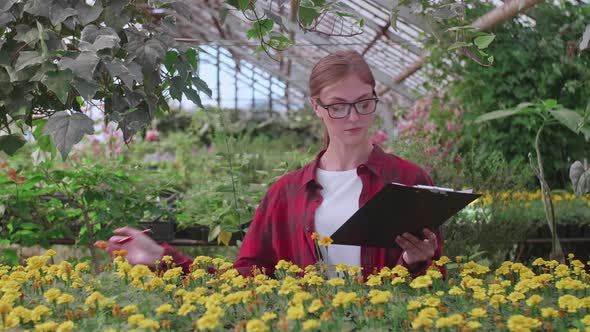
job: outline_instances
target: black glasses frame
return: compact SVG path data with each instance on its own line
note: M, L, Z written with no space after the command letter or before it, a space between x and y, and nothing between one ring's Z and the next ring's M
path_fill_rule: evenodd
M368 115L373 113L376 111L379 100L377 96L375 91L373 90L373 97L360 100L350 103L335 103L326 105L322 103L320 99L316 97L316 103L323 108L327 110L330 117L334 119L340 119L344 118L349 117L353 107L357 113L357 114L362 115ZM334 117L331 113L329 107L335 105L348 105L348 110L345 116L339 117ZM357 107L357 104L370 100L375 100L375 106L373 110L368 113L361 113Z

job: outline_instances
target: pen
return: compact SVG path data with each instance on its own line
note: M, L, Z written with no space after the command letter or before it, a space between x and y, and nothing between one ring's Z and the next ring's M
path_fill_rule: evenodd
M133 238L132 236L128 236L126 237L121 239L117 241L116 240L116 244L123 244L128 242L132 240ZM143 234L151 233L151 229L146 229L140 232L142 233Z

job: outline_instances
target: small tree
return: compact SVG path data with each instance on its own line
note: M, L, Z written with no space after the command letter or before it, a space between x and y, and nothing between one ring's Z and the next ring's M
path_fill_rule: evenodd
M558 124L565 126L577 134L582 133L586 141L590 140L590 128L586 126L588 122L590 114L590 103L583 116L574 111L566 109L555 100L547 100L537 104L527 103L521 103L514 109L494 111L483 115L477 118L475 122L478 123L507 117L517 115L532 115L540 117L542 121L537 131L535 139L534 147L536 154L536 162L529 152L529 157L530 165L539 181L542 195L545 214L552 234L552 249L550 257L560 261L565 261L564 256L559 240L557 236L555 216L550 187L545 179L545 174L543 166L543 161L540 149L540 142L543 131L546 127Z
M35 126L45 128L34 136L41 141L40 147L47 151L51 145L44 144L43 134L50 134L64 160L73 146L86 134L94 133L93 122L83 111L87 105L102 104L106 121L115 121L122 130L127 142L159 112L168 111L168 99L181 100L183 95L200 106L199 90L211 96L210 88L197 76L198 60L197 50L176 42L173 33L176 20L181 14L190 20L184 3L171 0L154 1L148 0L5 0L0 3L0 134L0 149L11 155L26 143L23 136Z

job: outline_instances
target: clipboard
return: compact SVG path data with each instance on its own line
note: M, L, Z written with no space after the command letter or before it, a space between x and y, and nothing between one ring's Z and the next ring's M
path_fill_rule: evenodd
M413 234L420 239L425 239L421 229L427 228L435 231L447 220L481 196L469 190L463 191L457 191L447 188L418 185L414 186L408 186L396 183L391 183L386 185L371 199L354 214L335 232L330 236L334 244L339 244L387 248L398 248L395 237L406 232Z

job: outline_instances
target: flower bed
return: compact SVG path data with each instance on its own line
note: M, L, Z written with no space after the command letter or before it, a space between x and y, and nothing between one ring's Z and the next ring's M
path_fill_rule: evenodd
M589 277L585 270L585 264L570 255L567 265L538 258L530 267L519 263L506 262L496 270L471 262L463 262L460 256L452 263L446 256L434 264L447 266L448 277L442 281L440 270L434 266L424 275L412 279L404 267L386 268L364 280L357 276L358 267L335 266L341 278L324 279L325 267L320 265L301 268L284 261L278 262L275 280L261 274L248 278L241 277L231 264L219 258L200 256L195 258L191 273L182 278L181 269L170 266L167 271L152 271L144 265L131 266L124 257L124 251L93 277L89 263L71 264L65 261L52 265L47 264L55 252L49 250L45 255L28 258L24 266L0 266L0 316L6 330L33 329L40 331L70 331L173 330L177 331L234 329L250 331L289 330L314 330L327 331L356 330L480 330L509 331L589 329L590 323ZM210 275L210 267L218 270Z

